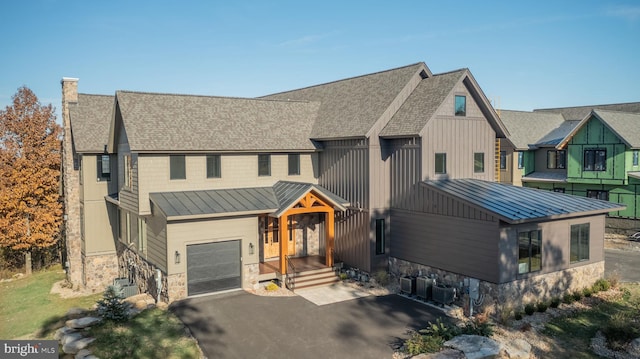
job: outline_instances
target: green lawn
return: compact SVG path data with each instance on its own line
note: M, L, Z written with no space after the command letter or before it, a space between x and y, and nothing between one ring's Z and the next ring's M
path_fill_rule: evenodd
M56 324L62 321L65 313L72 307L91 308L101 296L101 294L75 298L63 299L58 294L49 294L53 284L65 278L65 274L59 266L48 270L37 272L28 277L24 277L13 281L0 283L0 339L10 339L26 337L43 338L51 338L55 329Z

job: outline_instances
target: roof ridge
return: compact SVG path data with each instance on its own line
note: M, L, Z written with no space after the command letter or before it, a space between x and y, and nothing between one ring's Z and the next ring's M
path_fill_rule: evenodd
M257 97L260 98L274 96L291 92L293 92L332 84L356 79L371 76L378 75L384 73L398 70L403 69L422 64L426 67L426 64L423 62L417 62L412 64L375 72L345 78L327 82L293 89L269 94L263 96Z
M114 96L115 95L98 94L79 93L78 93L78 95L88 96L99 97L109 97L113 98Z
M270 102L293 103L314 103L320 101L298 100L285 100L275 99L247 97L226 96L208 95L190 94L168 93L154 92L142 91L120 90L116 90L116 94L121 93L144 95L159 96L191 97L200 98L219 99L242 100L253 101Z
M592 111L603 112L607 112L632 115L640 116L640 113L634 112L621 111L617 110L601 109L594 108Z
M640 100L635 102L627 102L615 103L590 105L570 106L565 107L543 108L533 109L533 111L546 110L557 110L568 109L587 108L591 108L603 106L627 105L632 104L640 104Z
M433 74L432 78L433 77L444 75L452 74L457 72L470 71L469 68L464 67L466 68L461 68L441 73Z

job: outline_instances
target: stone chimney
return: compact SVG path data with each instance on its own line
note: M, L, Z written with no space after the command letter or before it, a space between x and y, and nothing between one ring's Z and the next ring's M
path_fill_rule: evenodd
M67 278L72 284L75 289L83 285L83 265L80 228L79 174L78 167L78 159L74 151L69 111L70 103L77 103L78 99L78 93L77 89L78 79L65 77L61 80L62 90L63 145L62 168L64 204L64 233L63 237L65 241L66 251L66 256L65 267L67 274Z

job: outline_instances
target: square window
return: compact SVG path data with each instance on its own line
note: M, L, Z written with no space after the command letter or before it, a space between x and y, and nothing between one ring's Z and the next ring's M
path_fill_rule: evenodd
M186 179L186 172L185 155L170 155L170 180L177 180Z
M435 173L438 174L446 174L446 154L444 153L436 153L435 156Z
M584 151L584 156L583 171L606 171L606 149L589 149Z
M261 176L270 176L271 174L270 169L270 155L268 154L259 154L258 157L258 175Z
M573 263L588 260L589 258L589 243L590 239L589 234L589 223L582 224L572 225L571 226L570 253L570 263Z
M100 181L110 181L111 177L110 164L110 156L108 155L98 155L97 158L97 180Z
M507 160L506 151L500 151L499 156L500 154L500 159L499 157L500 162L499 165L501 170L505 170L507 167Z
M587 190L587 197L590 198L598 199L608 201L609 199L608 191L604 190Z
M466 116L466 96L459 95L455 95L455 116Z
M520 169L524 168L524 152L518 152L518 169Z
M289 154L288 157L288 174L291 175L300 175L300 155L298 154Z
M206 158L206 164L207 178L221 178L221 156L219 155L207 155Z
M484 153L474 153L474 172L477 173L483 173L484 171Z

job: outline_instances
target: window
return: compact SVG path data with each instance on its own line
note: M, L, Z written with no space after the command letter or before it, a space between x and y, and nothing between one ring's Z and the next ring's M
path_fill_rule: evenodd
M608 191L604 190L587 190L587 197L590 198L598 199L608 201L609 199Z
M456 95L455 98L455 116L466 116L466 97L461 95Z
M435 173L438 174L446 174L446 154L444 153L436 153L435 156Z
M500 169L506 169L507 166L506 165L507 162L506 157L506 151L500 151L500 159L499 157L500 163Z
M132 177L132 170L131 155L128 155L128 154L123 156L124 168L124 187L131 189Z
M146 249L147 243L146 220L145 219L138 217L138 250L143 253Z
M385 219L376 219L375 223L376 233L376 253L377 255L386 253L385 252Z
M606 171L606 149L589 149L584 151L584 168L583 166L584 171Z
M221 178L221 156L219 155L207 155L206 158L206 168L207 178Z
M268 154L259 154L258 157L258 175L261 176L270 176L271 174L270 169L271 171L270 160L270 155Z
M548 150L547 153L547 169L566 169L566 150Z
M541 253L542 243L540 230L534 230L532 231L520 232L518 235L519 250L518 267L518 274L528 273L541 270Z
M518 169L520 169L524 168L524 152L518 152Z
M554 188L553 191L557 193L565 193L565 188Z
M110 181L111 177L110 164L110 155L97 155L97 181Z
M639 150L634 150L632 156L632 165L634 166L638 166L639 164Z
M170 179L175 180L186 179L186 174L185 155L170 155Z
M483 173L484 171L484 153L474 153L474 172L477 173Z
M570 263L588 260L589 258L589 223L581 224L571 225L570 252Z
M291 175L300 175L300 155L298 154L289 154L288 157L288 174Z

